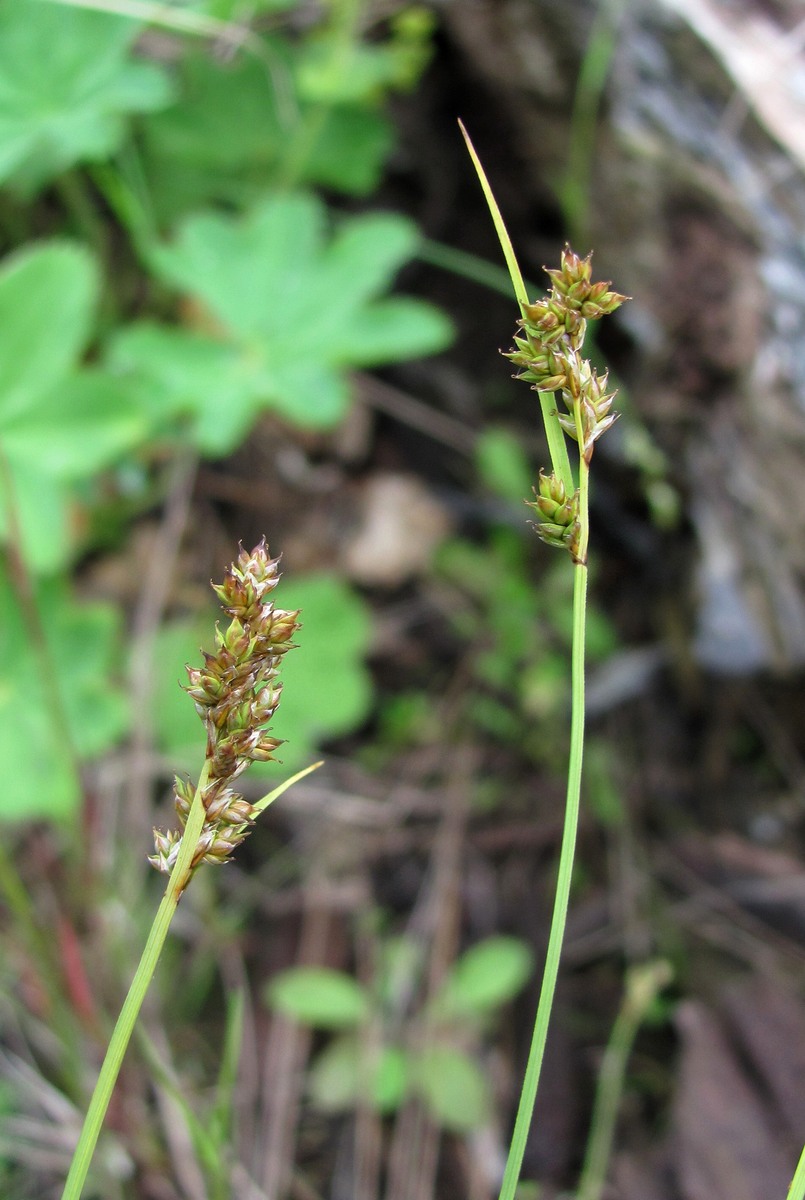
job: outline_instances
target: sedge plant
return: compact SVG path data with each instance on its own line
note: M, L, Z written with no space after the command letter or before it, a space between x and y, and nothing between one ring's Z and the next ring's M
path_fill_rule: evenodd
M215 653L205 653L202 668L188 667L189 684L186 689L206 730L205 759L197 783L177 778L174 785L175 805L182 830L155 831L155 853L149 861L170 877L137 969L111 1037L66 1180L61 1200L79 1200L120 1067L182 894L196 870L204 863L224 864L249 833L258 815L293 783L320 765L306 767L252 805L231 786L251 763L271 761L281 743L267 730L280 702L282 686L278 676L283 657L292 647L300 613L275 608L270 596L279 581L278 559L270 559L264 539L249 553L243 549L227 571L222 585L212 585L230 622L224 631L217 627Z
M500 1200L514 1200L538 1087L557 979L566 923L578 827L584 736L584 703L590 465L597 440L617 419L606 374L598 374L582 353L587 324L615 311L628 298L611 290L608 282L592 283L591 257L581 258L566 246L559 268L547 271L552 286L546 298L530 303L510 238L482 165L463 126L462 130L492 216L521 313L514 348L507 356L518 369L518 378L528 382L538 395L551 459L551 474L541 472L533 501L527 502L536 514L535 531L543 541L570 554L574 573L571 664L571 726L565 814L552 917L543 976L526 1071L500 1193ZM576 471L572 469L567 441L576 442L578 459Z
M460 125L497 232L521 315L514 350L506 356L519 368L517 377L531 384L539 398L551 460L551 474L541 473L533 501L526 501L536 514L535 531L546 544L568 551L574 572L571 668L571 718L566 803L553 910L542 982L524 1080L498 1200L514 1200L536 1097L555 992L566 923L578 825L584 737L585 659L590 466L596 441L617 419L606 373L599 375L582 353L587 324L613 312L628 298L611 290L608 282L592 283L591 254L582 259L566 246L558 269L547 270L552 285L546 298L531 303L501 214L481 163L465 129ZM591 1140L577 1195L579 1200L596 1200L601 1192L611 1144L617 1098L625 1062L642 1011L667 980L667 964L655 962L632 974L624 1007L614 1028L596 1100ZM786 1200L805 1200L805 1152L803 1148ZM576 443L578 455L576 472L571 466L566 440Z

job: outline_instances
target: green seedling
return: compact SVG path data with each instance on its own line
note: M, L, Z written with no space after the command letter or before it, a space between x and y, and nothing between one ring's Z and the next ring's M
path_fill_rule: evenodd
M332 1032L335 1036L312 1063L308 1081L311 1100L322 1111L341 1112L366 1103L382 1115L391 1115L409 1098L419 1098L438 1127L459 1134L481 1127L489 1115L490 1087L473 1049L497 1012L521 991L534 967L528 946L516 938L501 936L485 939L459 957L431 1001L401 1021L401 1013L411 993L411 975L417 972L420 948L408 938L390 939L383 947L380 970L370 985L363 986L345 972L315 967L292 968L274 977L265 994L272 1007L303 1025ZM416 1038L406 1038L406 1029L417 1028Z

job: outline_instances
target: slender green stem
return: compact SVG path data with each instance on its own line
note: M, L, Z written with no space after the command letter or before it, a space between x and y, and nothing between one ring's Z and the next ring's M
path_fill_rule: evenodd
M125 999L106 1052L75 1151L61 1200L79 1200L108 1106L135 1023L154 973L181 895L192 873L192 859L203 826L205 814L202 798L210 763L205 762L181 842L179 854L149 934L133 980Z
M805 1197L805 1149L804 1147L801 1156L787 1196L787 1200L803 1200Z
M239 48L243 46L262 58L261 38L239 23L225 21L181 8L171 3L161 3L150 0L49 0L67 7L82 7L129 17L133 19L191 35L210 39Z
M515 1124L500 1193L500 1200L513 1200L518 1182L540 1076L557 979L567 917L579 815L584 733L585 655L587 582L586 550L588 535L588 465L582 460L580 467L580 493L579 518L581 527L579 557L574 574L572 659L571 667L572 706L568 776L564 824L552 918L542 982L531 1045Z
M627 975L625 995L608 1043L599 1074L586 1155L575 1200L599 1200L605 1187L607 1171L627 1066L635 1038L649 1008L661 990L670 981L671 973L668 963L661 960L638 965L632 968Z
M566 438L556 418L557 411L555 393L538 391L543 420L553 471L562 482L568 494L572 495L575 490L575 483L568 453Z

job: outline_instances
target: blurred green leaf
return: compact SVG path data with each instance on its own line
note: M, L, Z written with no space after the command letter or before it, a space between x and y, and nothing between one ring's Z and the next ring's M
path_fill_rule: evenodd
M397 1046L380 1047L374 1061L367 1062L366 1045L351 1035L335 1038L316 1058L311 1067L308 1081L311 1098L318 1108L332 1112L350 1110L361 1102L369 1104L384 1116L397 1110L405 1097L409 1074L408 1056Z
M46 688L57 695L63 707L75 750L83 760L98 756L115 743L127 730L129 715L124 693L113 680L121 632L119 615L111 606L100 604L75 605L62 583L52 583L38 594L38 604L46 629L55 678L42 678L39 661L32 648L29 629L5 575L0 575L0 756L4 764L4 780L0 798L0 821L14 821L69 817L79 799L79 785L71 769L69 748L60 743L46 695Z
M165 73L155 64L133 59L129 51L141 27L127 18L74 5L51 4L38 0L3 0L0 15L0 178L27 196L77 162L99 162L116 151L125 133L127 115L161 108L171 97Z
M452 1047L435 1045L430 1047L415 1063L414 1082L435 1121L444 1128L457 1133L465 1133L482 1126L489 1116L490 1106L487 1081L474 1060L466 1054Z
M301 1023L315 1028L330 1029L346 1028L363 1023L368 1013L368 1000L364 989L348 974L331 969L311 966L291 968L276 975L270 982L266 990L266 998L272 1007Z
M533 970L533 956L528 946L518 938L500 935L487 938L469 949L456 960L433 1003L433 1013L441 1019L451 1019L482 1016L512 999L523 987Z
M109 465L148 435L149 425L132 383L95 369L82 371L76 363L89 337L99 285L94 260L84 248L64 241L33 245L9 257L0 270L0 445L9 473L27 561L36 572L53 572L67 563L77 541L68 512L71 494L67 485L86 478ZM0 514L0 535L7 536L8 517L4 505Z
M446 317L423 301L378 299L402 264L414 254L417 229L402 217L388 215L353 218L328 237L326 209L313 195L272 196L241 220L210 212L194 215L183 224L174 243L153 250L154 268L166 282L202 303L217 329L214 336L145 324L124 330L114 342L109 362L118 370L130 372L154 388L167 412L193 414L197 444L209 455L229 451L261 409L273 408L302 426L331 426L346 413L350 401L346 370L434 352L448 344L452 332Z
M96 266L90 254L77 244L63 240L30 245L5 259L0 274L0 411L4 422L29 413L43 395L60 383L82 353L90 335L99 286Z
M481 480L487 488L503 499L518 504L531 496L531 490L535 477L528 458L518 437L502 427L493 427L485 430L479 435L475 449L476 464Z
M294 47L278 38L265 38L266 62L248 56L229 63L216 62L207 54L189 54L180 66L180 95L175 104L144 120L145 160L158 219L169 223L212 200L244 207L256 201L271 184L284 178L291 158L294 163L294 179L300 184L314 184L356 195L366 195L376 187L394 139L389 121L376 109L341 103L319 112L296 94Z
M332 37L327 31L324 35L307 39L299 54L297 72L299 93L302 98L320 104L354 103L377 98L388 88L398 82L399 62L392 45L370 45L353 42L344 46L340 39Z

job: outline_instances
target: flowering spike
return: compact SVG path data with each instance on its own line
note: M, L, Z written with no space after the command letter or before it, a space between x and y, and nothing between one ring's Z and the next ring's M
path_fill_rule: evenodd
M204 652L202 668L188 667L188 692L206 729L207 782L200 798L204 806L204 823L192 859L193 869L202 862L224 863L247 835L257 811L229 785L254 761L270 761L281 742L265 730L280 702L282 687L276 679L283 656L293 647L292 637L299 627L298 612L275 609L269 598L279 579L278 559L271 559L264 539L249 553L240 546L237 560L229 567L221 584L211 586L230 620L225 631L216 626L214 653ZM177 859L182 833L155 831L155 854L148 860L161 871L170 873ZM185 826L197 789L188 779L174 781L175 806L181 825Z

